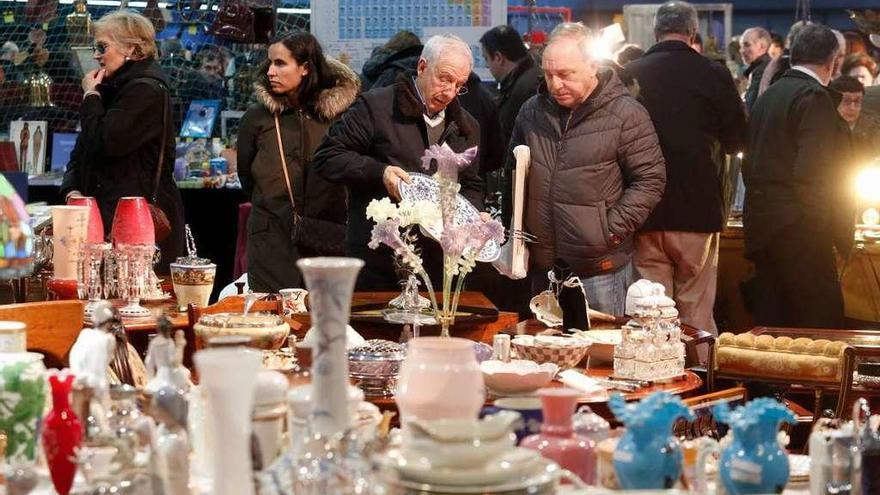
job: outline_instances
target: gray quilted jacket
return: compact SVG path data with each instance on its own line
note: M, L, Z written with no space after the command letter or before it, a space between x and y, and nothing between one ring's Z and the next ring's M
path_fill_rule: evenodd
M617 270L630 261L633 249L633 235L646 219L663 194L665 185L665 163L652 122L647 112L629 93L618 77L608 68L598 73L600 84L587 100L572 112L560 107L544 88L524 104L517 118L510 144L511 149L520 143L529 146L531 151L531 166L528 178L524 225L526 231L536 236L537 242L529 246L532 269L548 269L557 258L566 261L576 274L590 276Z

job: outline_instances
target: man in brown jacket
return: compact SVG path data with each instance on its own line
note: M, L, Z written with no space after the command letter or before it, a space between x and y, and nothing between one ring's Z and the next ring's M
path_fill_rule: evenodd
M523 144L531 148L531 161L525 209L525 229L538 239L530 247L531 268L535 273L533 288L546 287L544 273L560 260L581 278L591 308L615 315L623 315L627 288L633 279L632 257L634 232L641 226L664 192L665 178L664 160L653 125L647 112L629 93L611 69L600 69L592 54L592 37L588 28L579 23L563 23L553 30L542 61L546 84L538 93L524 104L517 119L511 140L511 148Z

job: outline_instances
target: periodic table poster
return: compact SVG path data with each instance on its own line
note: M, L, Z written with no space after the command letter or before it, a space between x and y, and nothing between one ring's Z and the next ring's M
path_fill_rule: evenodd
M319 40L327 53L344 61L356 71L360 71L374 48L384 43L397 32L404 29L414 32L425 42L431 35L447 32L460 36L469 43L474 54L474 70L483 80L492 80L491 76L480 53L479 39L485 31L496 25L507 23L507 0L312 0L311 31Z

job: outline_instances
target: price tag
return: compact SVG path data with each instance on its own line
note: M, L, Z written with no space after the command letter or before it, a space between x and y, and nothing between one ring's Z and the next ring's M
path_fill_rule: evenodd
M192 35L196 35L197 33L197 26L194 24L190 24L188 27L188 33Z
M49 27L49 24L46 22L45 21L42 25L42 30L44 31L48 31Z
M5 24L10 24L14 23L14 18L13 11L5 11L4 14L3 19Z

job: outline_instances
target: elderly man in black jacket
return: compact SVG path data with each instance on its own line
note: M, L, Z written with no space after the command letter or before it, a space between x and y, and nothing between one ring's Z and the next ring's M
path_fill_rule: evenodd
M628 64L624 70L638 81L639 99L652 118L666 163L666 188L663 197L636 237L635 266L641 276L664 285L667 293L676 301L682 322L707 331L716 332L713 310L716 290L719 233L724 228L726 211L722 186L725 175L725 153L731 154L744 150L747 130L744 108L729 72L725 67L704 57L689 46L698 28L697 12L689 3L671 0L660 7L655 17L654 32L658 41L643 57Z
M793 41L791 49L792 68L763 94L753 109L750 118L750 153L743 172L746 189L744 216L746 254L756 266L754 315L756 324L772 326L838 328L843 325L843 301L835 263L835 247L839 256L847 256L853 242L853 211L842 192L847 182L846 156L849 144L844 123L837 114L835 97L826 87L832 76L835 57L838 53L838 41L830 29L819 25L805 26Z
M536 286L546 286L545 272L555 264L566 265L582 280L591 309L623 316L626 291L633 278L632 260L633 236L662 196L665 180L664 160L650 117L611 69L601 69L591 53L592 37L589 29L578 23L562 23L553 30L542 61L547 86L522 106L513 131L511 146L528 145L531 151L531 164L526 186L525 229L537 238L529 247L531 268L543 281L536 278Z
M414 74L401 74L394 85L373 90L363 94L331 128L312 159L317 174L332 182L345 184L349 190L346 254L365 260L366 265L360 274L357 286L359 290L387 290L398 288L398 278L393 267L393 253L385 246L373 251L367 245L371 237L372 223L366 217L366 206L372 200L388 196L399 200L399 182L410 182L409 172L435 173L421 169L421 158L429 145L446 143L457 153L480 143L480 129L475 119L463 109L457 97L464 92L473 64L472 51L464 41L454 35L437 35L427 41ZM480 156L460 172L461 194L482 211L483 186L478 174ZM436 242L424 243L423 257L432 279L436 279L441 260Z
M744 31L741 38L740 47L740 53L743 60L748 66L743 75L748 78L749 82L744 98L747 109L751 110L759 94L760 85L763 74L771 60L768 51L772 40L769 33L766 29L759 27L752 27Z

